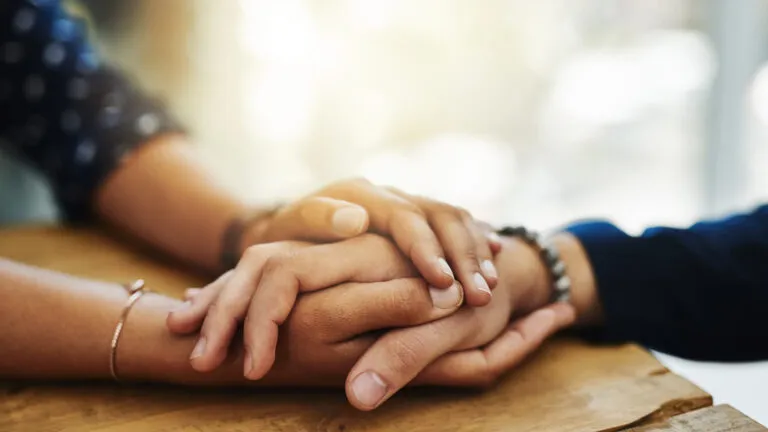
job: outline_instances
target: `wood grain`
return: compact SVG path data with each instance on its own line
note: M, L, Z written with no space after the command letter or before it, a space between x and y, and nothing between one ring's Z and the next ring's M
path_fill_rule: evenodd
M627 432L692 432L697 431L720 432L763 432L768 431L767 429L729 405L718 405L718 406L702 409L675 417L660 424L654 424L646 426L628 429Z
M109 384L0 384L0 431L225 431L247 430L270 431L565 431L613 431L646 422L663 420L675 415L711 405L711 397L691 383L667 370L646 351L634 345L595 347L576 340L560 339L549 343L529 361L511 373L495 388L485 391L472 391L436 388L407 390L373 413L359 413L348 405L341 390L293 390L190 389L161 386L120 386ZM95 231L52 228L29 228L11 231L0 231L0 256L27 263L91 278L120 281L143 277L154 290L177 296L184 287L199 285L204 280L163 263L140 248L130 247Z

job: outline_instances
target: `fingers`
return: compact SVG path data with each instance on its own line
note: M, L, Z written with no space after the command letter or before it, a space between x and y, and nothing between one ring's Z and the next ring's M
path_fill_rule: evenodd
M368 214L364 208L349 202L326 197L309 197L292 204L282 209L272 217L264 242L299 239L317 241L333 241L360 235L368 230Z
M479 229L484 236L492 253L494 256L500 252L502 248L503 243L501 237L496 233L496 229L488 223L483 221L475 220L474 223L475 227Z
M571 325L575 320L575 312L572 306L564 304L555 304L539 310L510 324L507 329L483 349L477 349L445 355L427 367L414 382L421 384L436 384L450 386L477 386L486 387L492 385L505 373L516 366L537 349L547 339L561 329Z
M381 337L359 360L349 373L346 385L346 393L350 403L358 409L367 411L376 408L409 382L422 370L440 356L448 352L464 338L464 332L446 326L446 320L440 320L424 325L410 328L394 330Z
M449 315L461 306L463 298L463 290L457 284L447 289L428 288L422 278L405 278L390 281L364 284L352 283L337 286L330 290L325 290L305 295L296 305L292 313L293 320L302 327L301 331L314 331L318 338L327 343L335 343L349 340L361 334L383 329L408 327L431 322Z
M501 246L500 239L491 237L492 241L489 245L489 238L485 233L493 231L488 224L476 222L469 213L462 209L425 198L412 196L393 188L388 188L392 193L417 205L425 214L429 225L434 231L452 268L456 273L457 278L465 288L466 303L472 306L485 306L491 299L491 290L497 283L498 275L492 260L494 253L500 251Z
M440 241L443 245L452 268L456 269L458 279L465 288L466 303L471 306L483 306L489 303L491 299L491 287L488 281L496 282L496 278L487 278L484 273L488 272L495 275L495 267L493 267L491 252L482 236L476 234L474 228L468 226L465 220L465 215L454 209L447 209L443 211L433 212L430 216L430 223L433 227ZM479 238L482 245L477 245ZM481 263L485 270L481 270Z
M454 282L454 276L446 260L441 246L421 209L406 199L388 190L376 186L365 180L344 181L320 191L324 195L358 204L368 211L371 228L376 232L390 236L398 246L412 261L423 277L434 287L447 288Z
M491 248L487 231L475 222L469 214L464 214L464 221L467 231L473 235L480 268L483 276L491 288L495 287L498 281L498 273L493 262L493 258L494 254Z
M288 250L296 244L285 243L273 243L248 249L228 278L216 299L209 307L202 326L199 339L190 357L192 367L199 372L208 372L217 368L226 359L229 346L239 326L243 319L256 289L256 283L259 279L265 264L270 257Z
M489 243L489 247L494 256L500 252L501 252L503 243L500 237L497 233L491 231L486 233L486 237Z
M210 306L215 300L228 279L231 275L231 270L221 276L203 289L191 288L185 292L185 302L178 308L169 313L166 320L166 324L171 332L179 334L187 334L199 331L201 327L206 314Z
M267 260L247 311L248 319L244 327L244 337L247 353L244 375L250 379L258 379L267 373L273 364L279 326L286 320L294 305L299 292L314 291L349 281L366 282L384 281L414 275L411 266L387 240L374 235L365 235L342 242L305 248L290 255L277 255Z
M190 301L196 297L202 290L201 288L189 288L185 290L184 295L183 297L185 301Z

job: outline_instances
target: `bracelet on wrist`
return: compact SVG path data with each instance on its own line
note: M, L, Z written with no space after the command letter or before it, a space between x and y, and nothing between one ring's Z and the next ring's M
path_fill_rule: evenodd
M242 254L241 248L246 231L255 223L273 215L283 206L275 205L269 209L257 211L242 217L237 217L230 221L226 228L222 237L221 250L219 261L222 270L227 271L233 269L237 264Z
M117 367L117 357L119 341L129 313L133 307L144 294L148 292L145 288L145 282L141 278L129 284L123 286L129 296L118 320L114 331L110 346L110 354L109 363L110 373L115 382L120 382Z
M568 302L570 298L571 287L572 283L570 278L565 274L567 269L565 264L562 260L556 246L543 240L540 234L522 226L504 227L496 232L500 235L519 238L537 250L547 269L552 285L552 289L551 302Z

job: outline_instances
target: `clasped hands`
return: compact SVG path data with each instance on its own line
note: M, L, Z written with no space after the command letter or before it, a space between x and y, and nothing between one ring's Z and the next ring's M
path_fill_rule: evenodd
M406 385L489 386L533 351L549 336L574 321L574 310L568 305L546 305L549 294L546 271L535 252L522 242L495 237L488 226L473 219L466 211L442 203L377 186L361 179L337 183L285 207L254 227L238 266L201 290L188 290L185 306L170 313L166 324L174 334L200 333L189 361L198 372L212 372L231 359L242 361L244 376L260 386L337 386L344 382L349 403L362 410L373 410Z

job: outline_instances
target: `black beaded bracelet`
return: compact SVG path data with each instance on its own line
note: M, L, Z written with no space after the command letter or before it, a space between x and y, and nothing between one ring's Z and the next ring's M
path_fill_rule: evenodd
M572 284L570 279L566 274L566 265L562 260L556 247L551 244L546 244L538 233L521 226L514 227L504 227L496 232L503 236L517 237L521 239L538 250L540 255L546 266L551 277L553 289L552 298L552 302L568 302L570 299L571 286Z
M265 210L260 210L244 217L235 218L229 222L225 229L221 243L221 250L219 258L219 263L223 271L234 269L241 257L241 248L245 232L255 223L259 221L272 216L282 208L282 204L277 204Z

